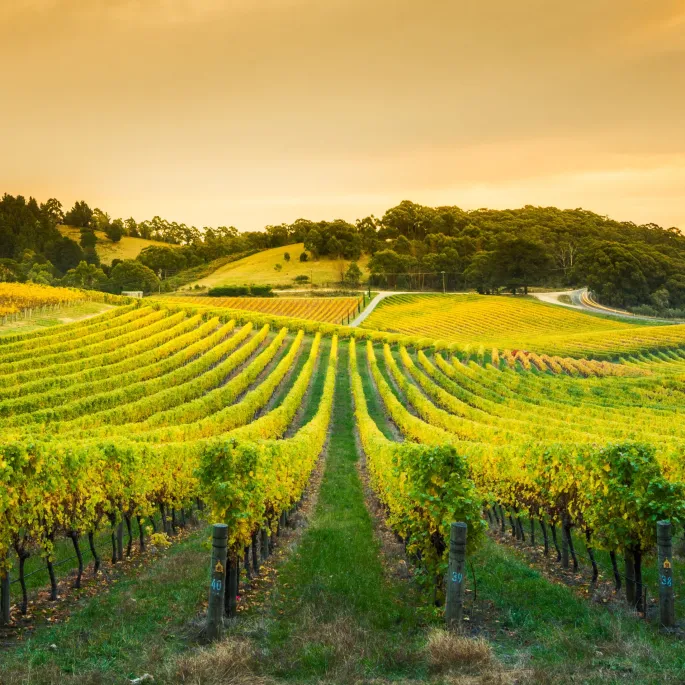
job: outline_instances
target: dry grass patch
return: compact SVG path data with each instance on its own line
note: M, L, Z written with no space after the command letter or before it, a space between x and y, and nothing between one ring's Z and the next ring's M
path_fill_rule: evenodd
M455 633L440 629L435 629L429 634L426 649L429 665L434 672L447 672L453 670L469 670L491 666L494 662L492 650L489 643L482 637L472 638Z
M260 676L254 671L255 659L255 649L249 641L230 638L209 647L203 648L191 654L178 659L171 674L168 682L190 685L268 685L275 682L270 678Z

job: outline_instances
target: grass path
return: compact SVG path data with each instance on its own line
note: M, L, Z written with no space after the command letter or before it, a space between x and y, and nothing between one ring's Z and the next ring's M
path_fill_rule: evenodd
M356 467L358 457L355 443L353 411L347 371L348 345L342 344L340 353L333 420L325 470L317 507L296 551L280 572L261 646L268 654L266 671L275 677L302 682L320 682L323 678L339 684L372 677L420 677L425 667L419 653L423 612L412 605L405 586L391 582L385 577L371 518L365 505L363 488Z

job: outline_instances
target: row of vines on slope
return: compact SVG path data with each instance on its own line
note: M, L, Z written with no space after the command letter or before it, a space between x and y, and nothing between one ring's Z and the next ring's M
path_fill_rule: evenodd
M235 529L236 544L243 542L263 526L272 525L280 512L298 498L323 445L330 416L337 361L337 336L332 337L326 369L324 396L314 418L288 438L283 438L313 380L321 354L321 334L315 335L287 393L272 409L267 405L294 366L306 341L304 331L242 325L180 310L130 306L70 329L69 337L59 332L41 337L43 344L36 346L33 336L22 337L0 348L0 413L4 438L0 446L0 575L17 564L24 590L22 608L27 608L23 568L29 554L39 553L47 562L55 589L52 567L56 539L66 535L78 549L79 539L87 535L91 544L97 531L128 525L137 518L142 537L155 511L161 511L164 523L198 499L211 503L218 515L222 503L242 521ZM232 453L215 468L225 469L222 484L208 477L212 456L226 451ZM249 473L260 473L258 485L246 481L240 492L236 472L251 480ZM23 364L36 349L38 369ZM236 498L227 500L226 481ZM259 502L254 497L265 487Z
M663 392L664 386L677 387L670 375L631 379L611 378L599 379L558 378L485 369L453 359L451 364L435 354L436 366L420 351L417 367L404 347L397 351L402 368L387 344L383 349L383 371L371 343L367 342L367 363L386 411L405 439L413 443L457 451L456 466L462 458L468 465L468 474L486 505L497 512L497 518L504 526L505 517L538 519L545 534L550 525L556 541L556 526L561 526L565 539L571 542L571 529L576 529L586 540L596 577L597 569L592 548L606 549L616 564L616 552L622 552L641 584L641 556L652 550L656 542L656 521L666 517L677 525L685 521L685 489L681 443L685 428L680 418L681 392ZM574 397L584 400L569 408L579 410L579 421L570 425L563 417L562 397ZM430 487L442 481L438 459L434 479L422 494L435 496ZM398 460L386 461L382 474L398 467ZM396 529L402 529L385 494ZM382 495L386 491L378 475L373 476ZM408 468L404 465L396 478L408 478ZM587 384L595 383L589 394L582 392ZM359 418L361 435L369 432ZM540 391L549 385L553 392ZM435 530L427 525L426 534Z

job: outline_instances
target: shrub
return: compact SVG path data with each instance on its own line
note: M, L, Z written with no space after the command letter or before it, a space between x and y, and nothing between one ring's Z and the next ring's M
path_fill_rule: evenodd
M243 285L241 286L220 286L210 289L207 294L211 297L275 297L271 285Z
M250 295L254 297L274 297L273 289L271 285L250 285Z
M219 286L210 289L207 294L211 297L242 297L249 296L250 292L250 286L244 285L242 286Z

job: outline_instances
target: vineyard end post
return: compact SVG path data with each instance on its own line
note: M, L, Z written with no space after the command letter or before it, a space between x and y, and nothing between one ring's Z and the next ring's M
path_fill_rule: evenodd
M220 639L223 633L224 622L225 586L227 555L228 526L224 524L214 524L212 538L211 577L208 606L207 621L207 636L210 641Z
M661 625L665 627L671 627L675 625L675 612L672 559L672 534L670 521L657 521L658 558L659 570L659 594L660 616Z
M466 550L467 526L464 522L451 523L450 536L446 596L445 619L447 627L451 629L458 629L461 625L463 614L464 592L464 584L466 572Z

